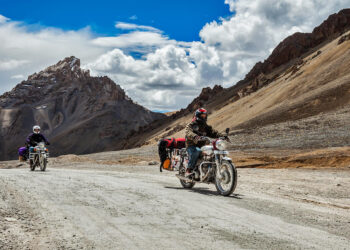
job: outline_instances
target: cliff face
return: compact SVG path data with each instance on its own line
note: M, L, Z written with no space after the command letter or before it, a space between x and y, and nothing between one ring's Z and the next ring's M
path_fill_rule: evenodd
M80 68L80 60L74 57L69 57L42 71L29 76L27 80L20 83L11 91L0 96L0 119L1 123L0 132L1 136L0 143L0 160L15 158L17 148L23 145L26 137L31 131L33 124L39 124L44 134L48 136L52 144L51 151L54 155L72 153L79 154L120 148L123 140L129 132L164 116L152 112L133 102L120 87L107 77L91 77L89 72Z

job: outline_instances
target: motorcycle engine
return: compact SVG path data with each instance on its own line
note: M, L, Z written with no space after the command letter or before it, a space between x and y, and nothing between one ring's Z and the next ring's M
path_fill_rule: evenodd
M202 166L202 170L205 175L208 171L208 164L207 166L206 164Z
M211 177L211 174L207 172L211 171L211 165L210 163L206 163L202 165L200 169L200 173L202 181L206 182L210 181Z
M211 161L211 158L213 158L209 155L203 155L203 161Z

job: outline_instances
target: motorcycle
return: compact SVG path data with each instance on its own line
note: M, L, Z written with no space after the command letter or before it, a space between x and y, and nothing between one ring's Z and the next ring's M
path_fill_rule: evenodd
M40 142L34 147L30 147L29 150L29 156L30 170L33 171L34 171L37 166L41 168L40 169L41 171L45 171L47 166L49 154L49 152L44 142Z
M180 150L180 162L177 176L180 180L182 186L187 189L193 188L196 183L200 183L215 184L217 191L224 196L228 196L234 192L237 184L237 171L233 163L231 158L228 157L228 151L226 151L229 142L227 137L218 138L213 140L207 137L202 137L201 139L208 142L205 146L201 147L202 152L193 171L193 174L187 177L185 175L189 159L186 149ZM227 136L230 129L226 129Z

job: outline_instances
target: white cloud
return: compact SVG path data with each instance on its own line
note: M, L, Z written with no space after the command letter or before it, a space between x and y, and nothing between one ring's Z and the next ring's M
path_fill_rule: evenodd
M107 75L124 88L129 96L139 103L151 109L168 110L183 108L198 95L203 87L221 84L227 87L242 79L257 61L265 59L279 42L287 36L297 31L309 32L330 15L348 6L348 0L325 1L321 0L222 0L222 4L226 4L234 14L228 18L210 22L205 25L200 32L201 41L189 42L183 42L169 39L162 31L150 26L119 22L115 23L116 28L123 30L127 33L109 37L94 36L89 28L75 31L67 31L51 28L44 28L35 32L29 30L25 24L10 20L0 14L0 92L8 90L20 79L20 75L29 75L67 56L74 55L80 58L84 67L89 68L94 75ZM137 52L139 56L131 56Z
M24 80L25 78L25 76L21 74L17 75L15 75L11 76L11 79L15 79Z
M167 37L160 34L159 33L142 31L137 31L113 37L99 37L92 40L93 44L105 47L126 48L144 47L148 47L157 46L157 47L165 45L176 41L170 41Z
M124 30L144 30L154 32L162 33L162 31L158 29L151 26L139 25L131 23L121 22L117 22L115 25L116 28Z
M180 95L183 91L187 89L191 90L193 96L192 90L200 88L196 84L196 67L189 60L185 48L171 44L158 49L154 52L147 55L144 60L136 60L131 56L125 55L121 49L115 49L101 56L94 62L85 65L85 67L91 69L91 73L97 75L102 75L107 73L112 79L121 84L129 95L138 102L153 109L160 109L165 106L167 110L182 105L190 100L189 97L185 97Z
M134 15L128 18L131 20L137 20L138 19L137 15Z
M0 71L11 70L13 70L29 62L30 61L24 60L16 60L12 59L7 61L1 61L0 59Z
M0 15L0 24L3 23L4 23L10 20L10 19L2 15Z
M225 4L228 4L229 6L230 11L233 12L235 11L236 5L236 0L225 0Z

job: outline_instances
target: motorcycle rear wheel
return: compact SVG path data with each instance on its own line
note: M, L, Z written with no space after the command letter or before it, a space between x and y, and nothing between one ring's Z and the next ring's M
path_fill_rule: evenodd
M186 189L190 189L194 187L193 186L195 185L195 182L188 182L180 179L180 182L182 186ZM185 176L186 169L185 168L182 163L179 168L179 175L184 176Z
M224 196L228 196L232 194L233 193L235 189L237 184L237 180L238 176L237 175L237 171L234 165L229 161L223 160L221 165L220 167L220 171L223 175L222 179L215 178L215 185L217 190L220 194Z

